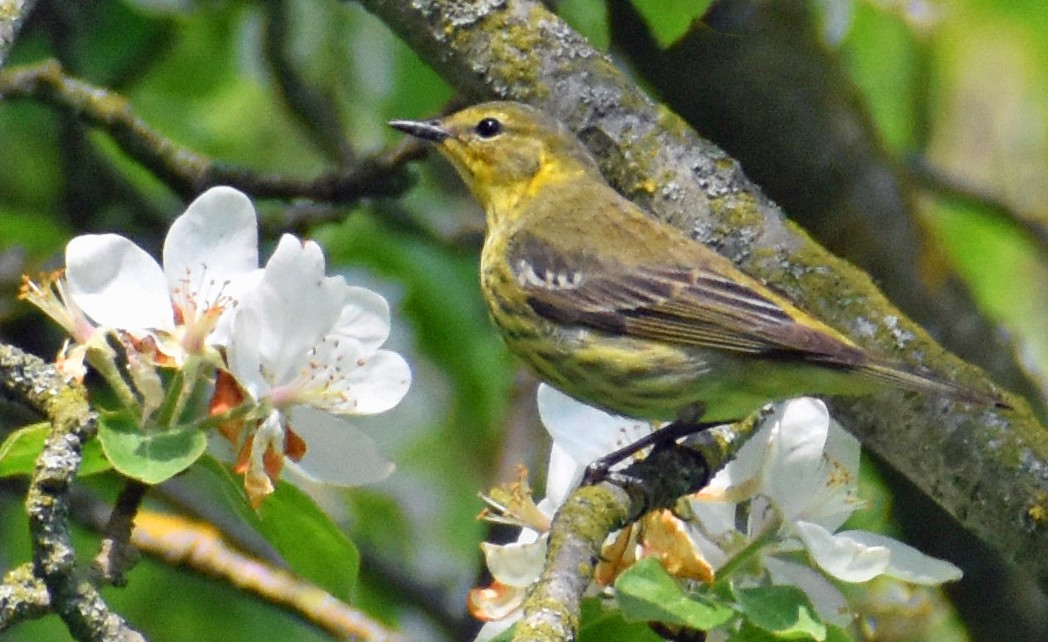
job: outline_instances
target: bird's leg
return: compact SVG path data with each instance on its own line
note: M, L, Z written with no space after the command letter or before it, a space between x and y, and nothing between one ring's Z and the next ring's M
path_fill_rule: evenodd
M583 485L590 485L598 483L606 478L610 469L641 450L650 446L657 448L673 445L678 439L696 434L713 427L732 422L700 422L692 420L679 419L641 438L594 461L587 466L583 476Z

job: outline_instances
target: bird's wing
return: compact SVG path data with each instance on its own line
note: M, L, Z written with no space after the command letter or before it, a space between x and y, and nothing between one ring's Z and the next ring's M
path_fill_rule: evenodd
M713 265L691 266L659 265L645 266L609 264L589 255L567 253L531 234L514 239L507 258L530 307L539 315L555 322L587 326L607 332L687 345L750 353L771 353L785 357L807 358L847 365L863 360L862 352L845 339L770 292L759 283L729 267Z

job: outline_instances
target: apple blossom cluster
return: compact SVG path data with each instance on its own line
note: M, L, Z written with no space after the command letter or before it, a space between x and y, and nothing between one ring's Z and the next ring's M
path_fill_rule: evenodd
M613 597L617 578L643 558L655 558L667 574L697 587L730 584L733 594L757 587L795 587L814 611L814 625L849 626L856 615L835 583L859 583L888 577L915 585L931 586L959 579L962 572L950 563L924 555L906 544L872 532L840 529L852 512L864 505L857 495L860 450L858 441L832 421L823 402L807 397L779 404L752 437L702 491L688 499L689 515L659 509L607 539L589 593ZM497 512L491 519L523 526L517 541L506 545L481 544L493 583L470 593L470 611L486 623L477 640L489 640L517 620L527 588L540 576L551 517L579 482L586 464L652 431L652 425L611 415L582 404L543 384L538 391L539 415L553 439L545 498L535 505L524 480L495 491L490 502ZM726 639L744 623L736 601L717 613L718 626L707 639Z
M166 432L193 435L187 443L202 443L204 429L215 427L232 445L249 500L256 507L272 490L282 471L290 468L304 478L346 486L379 480L390 473L393 465L378 453L373 441L342 417L380 413L400 403L411 382L409 366L398 353L380 348L391 330L388 303L373 291L348 285L341 276L325 276L325 259L319 245L284 234L264 268L259 267L257 216L247 196L229 187L214 187L197 198L171 226L163 246L163 266L127 238L113 234L78 235L66 246L64 271L36 282L25 278L22 295L62 326L70 337L56 360L61 371L81 381L90 365L112 390L144 441ZM112 461L120 471L132 476L158 462L130 462ZM203 389L211 400L205 409L194 403ZM185 468L204 450L185 457ZM306 445L315 439L322 447L311 449ZM102 429L103 448L111 455Z

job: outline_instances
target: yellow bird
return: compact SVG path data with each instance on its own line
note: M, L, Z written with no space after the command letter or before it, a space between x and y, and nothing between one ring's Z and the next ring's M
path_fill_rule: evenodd
M997 397L908 371L868 353L720 255L673 226L659 221L608 186L592 156L566 127L542 111L511 101L476 105L435 121L391 121L390 126L432 143L451 162L486 211L487 229L480 266L483 297L509 348L547 382L583 402L616 414L649 420L725 421L738 419L769 402L807 394L865 394L885 384L977 403L1001 403Z

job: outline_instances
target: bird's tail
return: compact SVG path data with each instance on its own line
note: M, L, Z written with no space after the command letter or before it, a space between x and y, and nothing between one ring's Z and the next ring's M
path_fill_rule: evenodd
M1012 409L1011 405L1007 403L997 390L977 390L961 384L940 379L933 376L906 371L892 364L871 359L856 368L866 377L907 390L936 394L961 402L973 404L991 406L1003 409Z

